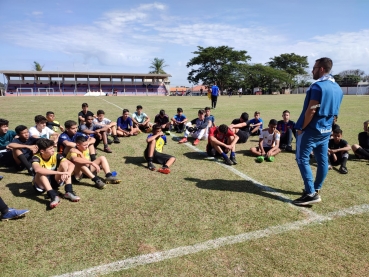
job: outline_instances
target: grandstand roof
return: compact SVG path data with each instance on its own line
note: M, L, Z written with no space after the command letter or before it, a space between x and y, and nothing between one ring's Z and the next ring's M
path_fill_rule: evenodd
M164 78L173 77L169 74L160 74L138 73L117 73L95 72L76 72L54 71L18 71L4 70L0 70L0 74L1 73L8 77L22 76L27 77L31 77L35 76L40 77L63 77L61 76L68 77L121 77L130 78L134 77L153 78Z

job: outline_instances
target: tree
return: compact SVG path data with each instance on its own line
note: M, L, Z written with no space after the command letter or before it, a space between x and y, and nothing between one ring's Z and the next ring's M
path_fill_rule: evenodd
M269 59L272 60L266 64L270 66L273 68L284 71L285 72L290 75L292 81L296 76L307 74L306 70L305 70L309 65L307 60L307 56L303 56L297 55L293 53L289 54L287 53L285 54L281 54L280 56L276 56L272 58ZM293 83L290 83L286 85L290 87L291 87Z
M153 74L166 74L166 73L163 68L169 66L165 64L165 60L164 59L160 59L156 57L155 57L153 61L151 62L151 66L148 68L154 69L148 73Z
M217 84L222 92L229 85L237 81L237 77L240 66L247 63L247 61L251 60L251 57L247 55L247 51L242 50L240 51L233 50L233 48L227 46L211 47L203 48L205 47L198 46L198 50L192 53L198 56L191 59L187 64L187 68L191 67L191 71L189 72L187 80L191 83L197 84L201 83L205 85Z
M36 71L42 71L44 66L45 65L41 66L38 62L34 61L33 70Z

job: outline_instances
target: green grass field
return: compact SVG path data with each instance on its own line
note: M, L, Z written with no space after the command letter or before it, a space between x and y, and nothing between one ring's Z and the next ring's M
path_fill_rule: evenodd
M237 145L237 165L229 167L215 161L206 159L204 153L206 142L202 141L195 150L188 145L178 145L178 137L170 136L164 151L177 157L169 176L148 170L142 154L146 146L146 133L136 137L122 138L120 144L110 145L114 153L106 154L99 150L98 155L106 155L112 167L123 181L120 185L109 185L103 190L97 190L89 179L73 187L82 200L76 204L65 200L54 210L47 209L49 200L35 194L31 186L31 179L25 172L15 173L0 167L0 174L5 177L0 183L0 195L10 207L31 209L24 219L0 222L0 276L47 276L64 274L121 261L128 264L124 267L112 266L113 270L102 270L95 273L84 272L82 276L100 276L106 273L110 276L366 276L369 269L369 241L367 237L369 226L369 195L368 162L355 159L352 151L347 166L350 173L341 176L336 169L329 172L322 191L322 203L307 209L292 206L288 201L300 196L303 185L293 153L281 152L274 163L256 163L248 150L258 142L254 136L245 144ZM124 107L133 112L139 103L152 120L162 107L171 118L181 106L189 119L197 118L197 110L211 104L206 97L4 97L0 99L1 108L0 117L8 119L12 130L19 124L34 126L33 117L51 110L55 112L57 121L75 120L83 102L87 102L94 113L102 108L109 119L114 120L120 116ZM284 109L291 111L291 119L296 121L301 111L304 95L275 95L267 96L219 97L217 109L212 111L217 124L228 124L246 110L251 117L257 109L266 123L273 118L280 120ZM338 121L343 131L343 136L351 145L357 143L357 134L362 131L362 122L368 119L368 97L344 96ZM177 249L178 256L153 263L147 262L145 254L155 253L160 257L172 249ZM217 243L208 243L202 250L186 255L185 247L210 241ZM241 238L232 243L216 244L222 239L230 236ZM143 262L131 263L126 260L134 257ZM315 173L316 163L312 160L312 168Z

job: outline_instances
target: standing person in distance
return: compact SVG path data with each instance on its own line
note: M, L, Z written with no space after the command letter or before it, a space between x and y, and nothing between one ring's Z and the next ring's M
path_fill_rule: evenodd
M212 86L211 91L211 98L212 108L214 109L216 108L217 100L217 99L219 95L219 89L217 85L216 84L216 83Z
M333 63L330 58L321 58L316 61L312 71L315 82L307 90L302 112L295 126L297 131L296 146L296 160L304 182L304 189L301 197L292 201L293 204L303 206L321 202L321 197L319 193L328 172L328 143L332 129L332 125L335 115L338 115L343 96L343 92L330 73ZM314 153L317 164L317 171L315 180L314 182L312 171L309 163L311 150Z

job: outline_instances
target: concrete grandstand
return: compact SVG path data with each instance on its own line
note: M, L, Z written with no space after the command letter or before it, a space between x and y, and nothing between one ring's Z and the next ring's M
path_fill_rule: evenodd
M67 96L80 95L91 96L106 95L127 96L131 95L144 96L163 96L168 94L170 90L169 86L170 84L169 78L171 74L150 74L128 73L109 73L87 72L67 72L45 71L4 71L0 71L6 80L5 85L5 96Z

